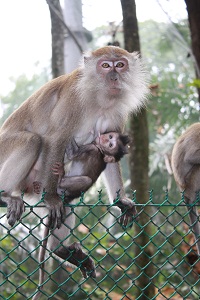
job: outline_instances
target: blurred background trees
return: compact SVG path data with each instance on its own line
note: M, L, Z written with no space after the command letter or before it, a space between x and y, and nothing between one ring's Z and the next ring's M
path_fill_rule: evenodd
M69 0L61 1L61 7L58 0L47 0L50 12L52 28L52 68L48 65L39 72L38 71L31 77L25 74L11 80L13 88L6 94L0 96L1 111L2 115L1 125L8 115L14 110L30 95L49 79L70 71L78 65L78 61L83 51L107 45L119 45L130 51L137 51L141 53L151 77L150 82L151 95L146 110L142 110L137 116L132 116L127 125L127 130L133 138L134 145L129 156L122 160L123 173L126 183L127 193L131 194L131 190L137 190L136 199L140 204L148 201L148 191L153 189L153 201L160 204L164 199L166 190L168 190L172 202L176 203L180 198L180 194L175 185L172 174L170 163L171 150L176 139L190 124L199 121L200 75L200 0L185 0L188 13L188 18L173 20L169 12L165 10L168 18L168 22L160 22L153 20L137 21L135 6L139 0L121 0L123 21L117 22L111 22L95 28L90 32L82 26L82 0L73 1ZM144 235L137 244L147 244ZM148 248L146 257L151 256L152 249ZM152 289L143 297L150 296ZM86 201L91 201L89 192ZM150 227L145 229L147 232L152 231ZM165 0L159 2L161 7ZM135 235L137 228L131 233ZM146 225L146 220L142 218ZM143 283L141 278L141 287Z
M198 95L196 87L198 87L198 80L196 80L197 68L197 64L191 48L190 27L187 19L176 20L174 23L169 15L168 22L157 22L153 20L149 20L138 23L141 52L146 65L151 77L150 85L152 94L147 107L147 113L149 132L149 188L155 191L155 197L159 199L160 196L166 188L171 189L174 193L176 189L171 176L169 165L171 149L177 137L188 125L199 120L199 110ZM65 61L71 62L76 56L76 63L69 68L75 68L81 55L81 50L92 49L117 42L121 47L125 47L124 43L122 22L117 23L113 22L108 23L96 28L90 33L82 27L82 16L81 1L76 1L76 7L74 7L75 15L71 14L70 22L75 22L71 19L79 20L77 27L71 27L72 33L74 32L76 41L67 30L71 23L67 23L67 19L64 20L67 25L64 29L65 43L65 48L70 44L77 48L77 53L71 52L71 56L65 52ZM12 87L7 94L0 96L1 102L1 124L14 109L45 82L50 79L50 64L40 74L36 68L36 73L31 79L29 75L24 74L17 78L12 78ZM127 158L123 160L124 169L123 173L127 181L127 187L130 182L130 172L127 168ZM68 9L66 5L63 15L65 16ZM198 7L189 10L198 12ZM79 45L84 46L80 49L77 45L77 40ZM77 39L81 36L81 41ZM73 10L72 6L69 11ZM59 19L57 16L57 23Z

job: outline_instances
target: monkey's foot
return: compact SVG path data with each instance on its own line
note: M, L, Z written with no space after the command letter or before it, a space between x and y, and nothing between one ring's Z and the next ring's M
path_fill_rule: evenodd
M13 226L17 220L18 221L21 217L21 216L25 210L24 203L22 199L17 197L12 197L12 199L6 199L7 207L7 214L8 224L11 226Z
M64 221L66 216L65 215L65 209L63 203L57 195L47 195L49 194L45 195L45 200L44 200L49 211L48 217L48 221L47 226L52 229L59 228L61 227L61 225Z
M94 263L93 259L88 256L82 249L80 243L74 242L74 243L67 247L63 247L55 251L55 254L65 260L78 267L80 267L80 269L84 278L86 278L89 276L95 278L96 278L95 264Z
M120 224L123 226L128 227L126 226L132 227L133 223L133 221L138 219L137 215L137 211L135 205L135 204L131 199L127 198L123 198L119 200L117 200L119 201L115 204L121 209L122 215L120 218Z
M37 181L34 181L33 184L33 189L34 193L39 194L40 194L42 189L42 185L41 182Z

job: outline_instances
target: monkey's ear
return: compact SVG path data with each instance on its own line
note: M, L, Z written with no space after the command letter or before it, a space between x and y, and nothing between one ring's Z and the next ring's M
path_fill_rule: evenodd
M89 53L86 53L83 58L84 60L84 64L87 64L90 60L91 62L91 55L90 57Z
M107 163L115 163L116 161L114 156L105 155L104 157L104 161Z

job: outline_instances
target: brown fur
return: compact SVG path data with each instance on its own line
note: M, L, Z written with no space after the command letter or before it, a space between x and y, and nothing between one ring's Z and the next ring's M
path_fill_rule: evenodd
M184 191L184 196L186 204L193 204L197 199L197 194L200 190L200 123L195 123L188 128L178 139L174 146L172 154L172 167L174 175L175 180L177 184L181 191ZM195 206L193 208L188 207L191 223L194 233L196 240L198 253L200 254L200 226L198 218L198 213Z
M57 256L67 260L71 249L65 239L68 234L69 228L73 228L74 220L72 216L65 219L65 212L69 215L70 207L64 207L57 192L57 176L52 175L51 168L55 161L63 163L66 146L73 137L79 145L86 144L92 142L98 134L110 131L122 132L128 116L131 112L136 112L145 105L148 92L147 83L147 77L139 57L136 53L129 53L117 47L112 46L101 48L93 52L78 69L70 74L61 76L47 83L29 98L7 119L0 130L0 189L5 191L1 194L3 201L7 203L7 215L8 221L11 226L21 217L24 209L24 204L21 198L21 188L26 192L24 197L25 201L34 196L33 189L33 181L39 181L46 190L45 203L48 210L48 227L54 228L53 233L49 238L49 247ZM119 206L123 214L120 222L125 226L135 218L136 210L133 202L125 196L119 163L108 164L104 172L104 177L110 201L115 199L117 190L120 190ZM71 259L76 262L78 256L84 259L84 275L88 272L95 277L94 263L75 243L72 247L75 251ZM101 71L106 72L97 64L101 58L116 62L123 58L127 63L124 73L117 69L113 64L112 69L104 75ZM115 95L111 92L113 83L118 90ZM64 241L61 246L60 240ZM113 77L116 79L114 84Z

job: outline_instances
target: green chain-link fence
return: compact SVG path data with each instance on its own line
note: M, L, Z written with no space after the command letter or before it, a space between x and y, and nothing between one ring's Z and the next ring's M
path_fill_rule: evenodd
M74 205L70 205L72 213L76 215L76 224L70 234L71 242L76 241L80 242L85 252L92 257L96 265L97 277L84 279L81 274L79 268L73 268L57 260L48 249L45 261L45 284L43 290L43 294L39 299L90 299L94 300L99 299L159 299L200 299L200 262L195 251L194 239L190 229L188 213L182 195L176 203L170 200L167 193L163 197L162 203L154 203L151 192L148 204L142 205L136 202L140 220L135 220L132 228L122 228L119 223L120 216L114 205L104 204L104 197L100 193L94 197L92 204L83 198ZM26 210L21 221L11 228L7 223L5 207L1 206L0 219L1 223L0 232L1 247L0 256L0 299L31 299L36 292L38 281L39 266L38 261L38 254L42 239L41 220L37 214L37 209L26 205ZM150 298L144 294L146 289L152 289L154 296ZM145 213L148 221L144 224L140 221ZM146 286L140 281L144 279L144 273L147 278ZM147 270L149 266L153 271L149 278ZM146 244L142 243L144 236ZM151 251L145 251L149 246Z

